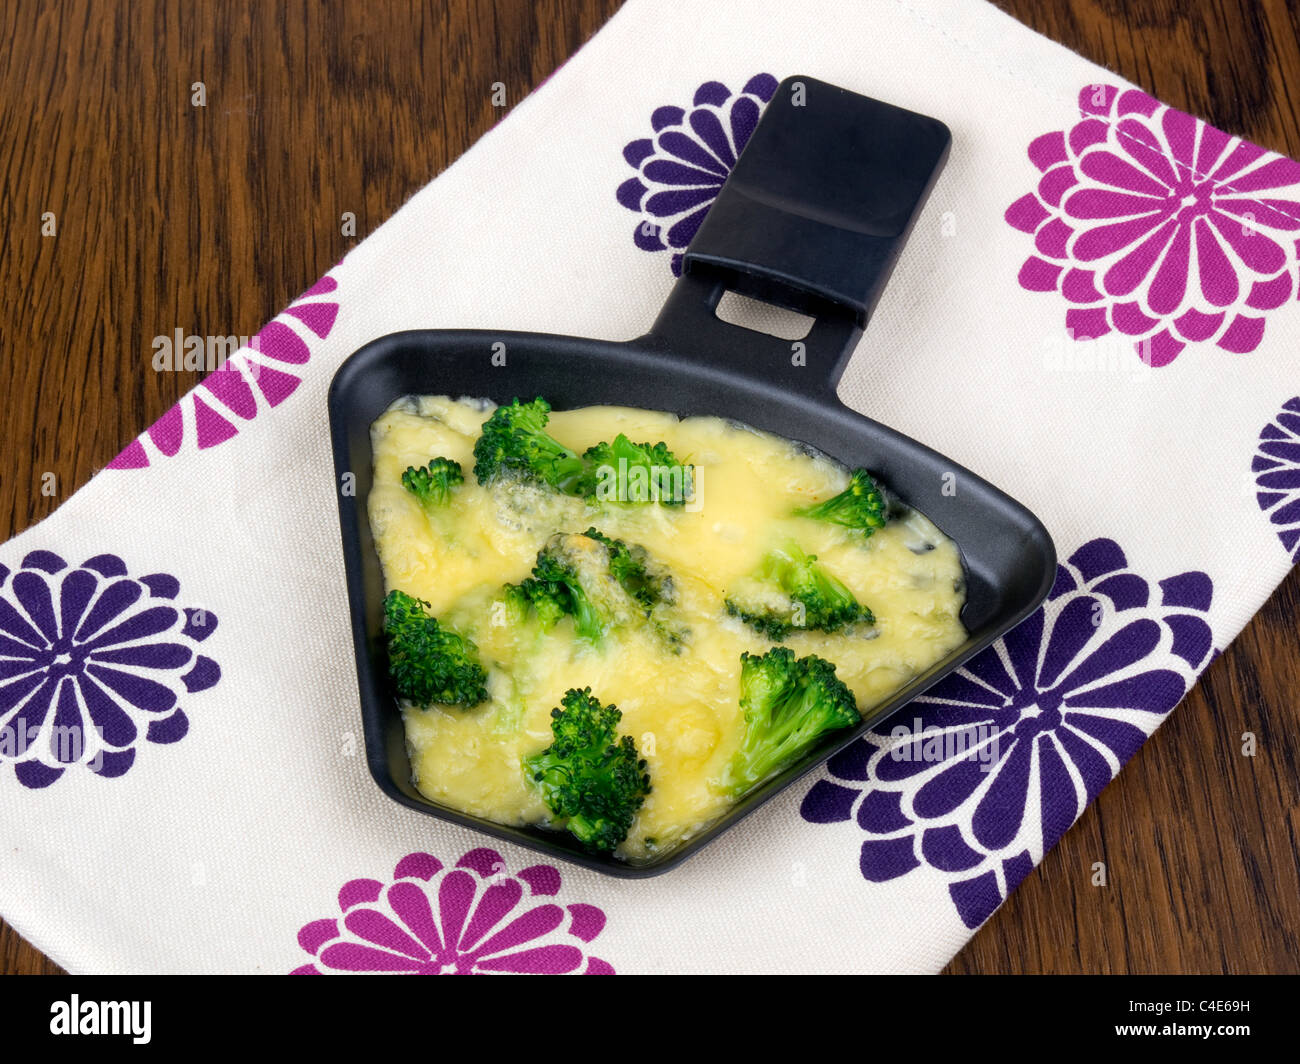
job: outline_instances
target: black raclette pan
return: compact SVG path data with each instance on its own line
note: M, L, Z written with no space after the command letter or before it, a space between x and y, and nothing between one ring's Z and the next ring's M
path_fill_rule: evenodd
M804 76L783 81L683 259L683 272L649 333L626 343L522 332L439 330L401 332L373 340L344 361L332 381L328 403L337 484L353 473L356 493L339 496L340 521L368 765L381 790L403 805L602 872L640 878L669 870L891 714L1031 614L1047 596L1056 572L1051 536L1033 514L991 484L919 443L847 408L837 399L836 386L917 215L947 155L951 135L942 123ZM962 614L969 640L870 713L859 728L830 737L801 761L744 798L697 836L641 864L587 853L568 833L498 824L434 803L414 789L399 707L389 689L382 626L383 579L365 511L373 473L369 426L395 399L408 393L484 397L502 403L544 395L557 410L607 404L728 418L811 446L850 467L866 467L958 544L966 573L967 599ZM728 290L811 316L816 321L801 345L721 321L714 309ZM504 342L508 369L493 365L492 354Z

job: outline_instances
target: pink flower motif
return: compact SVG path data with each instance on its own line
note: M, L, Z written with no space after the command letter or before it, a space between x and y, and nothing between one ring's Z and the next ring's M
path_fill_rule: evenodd
M523 974L615 974L611 965L587 952L586 946L602 931L607 917L600 908L579 902L565 906L545 900L557 896L562 882L559 871L551 865L534 865L510 876L499 853L482 847L465 853L450 870L432 855L416 851L398 861L391 885L370 879L349 880L338 893L342 919L327 918L309 923L300 930L297 941L315 959L290 974L361 973L444 974L518 973Z
M1071 306L1066 315L1066 327L1074 339L1093 339L1114 331L1133 338L1141 360L1155 367L1170 363L1188 343L1208 343L1238 354L1255 350L1263 337L1266 314L1293 298L1297 289L1297 239L1300 227L1300 164L1223 132L1138 91L1099 85L1086 87L1079 95L1081 120L1068 130L1041 135L1028 146L1029 158L1042 174L1036 190L1018 199L1004 214L1009 225L1034 237L1034 251L1020 269L1019 282L1028 291L1058 291Z
M241 424L282 403L300 384L299 368L311 359L313 338L327 339L334 325L340 305L332 297L339 284L327 273L266 326L244 347L231 354L220 365L109 463L108 469L138 469L188 448L210 449L238 435ZM184 353L177 351L174 355L179 362Z

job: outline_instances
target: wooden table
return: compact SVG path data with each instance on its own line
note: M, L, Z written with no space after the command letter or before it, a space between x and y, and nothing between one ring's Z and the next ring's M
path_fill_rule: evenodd
M342 212L354 212L359 240L502 117L490 100L492 82L504 82L512 104L559 65L619 6L619 0L529 0L278 4L200 0L186 3L3 5L0 18L0 191L5 227L0 273L0 394L6 397L0 436L0 540L45 517L197 381L193 374L140 372L152 337L182 325L197 333L251 334L356 241L339 232ZM1298 731L1300 577L1292 575L1159 732L948 968L952 972L1300 972L1300 743ZM1300 158L1300 11L1281 0L1224 0L1203 4L1156 0L997 0L1009 12L1173 104L1274 149ZM0 924L0 971L56 973L58 967ZM1260 737L1257 757L1239 756L1240 735L1249 729ZM1089 867L1100 859L1108 865L1110 886L1092 887ZM42 237L41 215L55 212L58 237ZM191 107L192 85L205 82L207 108ZM56 495L39 491L46 472L56 477Z

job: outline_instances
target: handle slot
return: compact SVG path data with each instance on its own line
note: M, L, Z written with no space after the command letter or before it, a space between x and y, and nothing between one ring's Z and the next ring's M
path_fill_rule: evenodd
M808 77L796 76L783 80L683 258L683 272L646 340L676 353L687 354L748 375L780 382L805 394L832 394L948 153L951 137L944 123ZM718 319L715 308L728 291L815 319L804 339L787 341Z

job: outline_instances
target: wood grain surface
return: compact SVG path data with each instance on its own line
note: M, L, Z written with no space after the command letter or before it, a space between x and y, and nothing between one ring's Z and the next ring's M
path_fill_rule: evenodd
M197 334L250 334L503 117L491 101L492 83L504 83L511 106L574 52L619 7L619 0L285 2L89 3L0 4L0 197L4 221L0 314L0 541L42 519L196 382L197 374L145 372L152 337L180 327ZM1157 734L946 970L953 973L1300 972L1300 637L1300 578L1294 572ZM1300 10L1280 0L997 0L1012 15L1172 103L1266 146L1300 158ZM0 972L54 973L58 967L0 923ZM1239 753L1246 730L1260 738L1256 757ZM1109 886L1091 885L1095 861L1107 863ZM55 213L57 237L42 237L41 215ZM340 216L356 214L356 238L341 235ZM207 107L191 106L192 85L205 83ZM56 492L41 494L44 473L54 473Z

